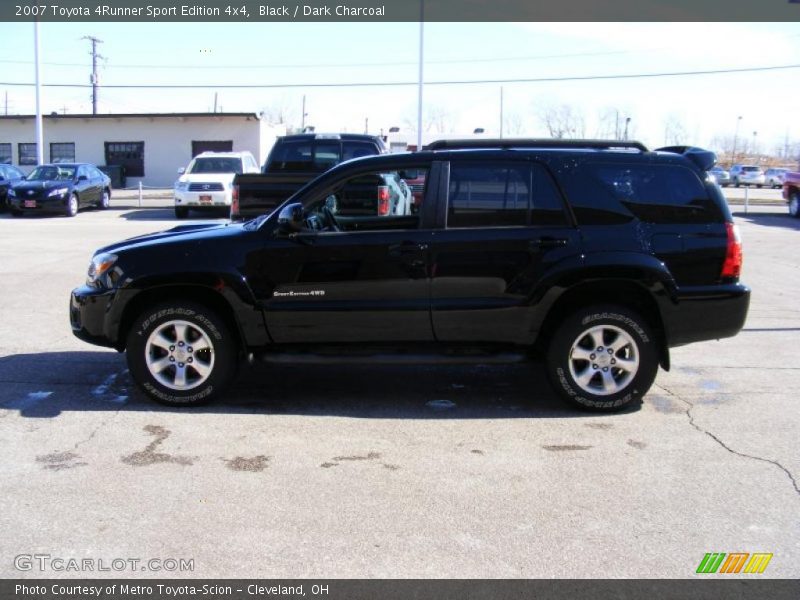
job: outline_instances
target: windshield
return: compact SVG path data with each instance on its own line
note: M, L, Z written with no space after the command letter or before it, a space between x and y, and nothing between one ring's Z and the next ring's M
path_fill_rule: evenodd
M243 173L241 160L239 158L227 157L204 157L202 158L196 158L193 165L189 169L188 173L235 173L239 174Z
M27 180L32 181L66 180L73 180L75 173L75 167L55 166L51 166L50 165L37 167L27 176Z

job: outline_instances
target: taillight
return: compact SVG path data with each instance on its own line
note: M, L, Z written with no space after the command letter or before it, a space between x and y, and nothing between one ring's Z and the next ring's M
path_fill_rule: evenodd
M738 279L740 275L743 261L742 246L741 240L738 228L734 223L726 222L727 238L727 243L726 256L722 267L721 278L729 278Z
M388 186L378 186L378 215L383 216L388 215L390 210L390 195Z
M231 215L231 218L237 217L239 214L239 185L234 185L232 189Z

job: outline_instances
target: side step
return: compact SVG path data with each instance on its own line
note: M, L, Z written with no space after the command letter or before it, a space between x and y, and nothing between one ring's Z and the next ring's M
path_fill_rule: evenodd
M417 364L430 365L479 364L507 364L520 363L529 360L529 356L523 352L470 352L462 351L431 353L406 352L330 352L290 351L268 352L255 356L258 360L271 364L291 365L320 364L337 365L341 364L360 365L413 365Z

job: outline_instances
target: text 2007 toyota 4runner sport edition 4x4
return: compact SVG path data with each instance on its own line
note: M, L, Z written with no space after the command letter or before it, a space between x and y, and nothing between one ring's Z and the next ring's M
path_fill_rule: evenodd
M70 314L73 331L80 339L126 351L131 375L147 394L166 404L192 405L219 395L232 380L242 357L257 354L274 361L353 360L363 363L374 353L382 360L393 353L402 359L484 361L543 354L551 384L566 401L593 410L615 410L640 400L653 382L659 365L669 369L669 347L735 335L744 324L751 291L739 282L743 254L737 229L718 187L705 177L716 156L696 148L675 147L653 152L634 142L528 140L440 142L419 153L368 157L339 165L303 187L274 212L240 224L186 226L117 243L98 250L92 259L86 284L72 292ZM336 214L339 200L390 173L403 180L409 173L426 184L418 213L389 216Z

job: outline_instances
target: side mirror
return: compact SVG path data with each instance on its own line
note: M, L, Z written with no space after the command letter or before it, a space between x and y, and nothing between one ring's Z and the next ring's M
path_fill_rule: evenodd
M287 233L295 232L299 231L303 228L305 212L302 203L293 203L284 207L280 212L278 218L278 224L280 231Z
M180 174L184 174L185 172L185 167L181 167L177 169L177 173Z

